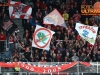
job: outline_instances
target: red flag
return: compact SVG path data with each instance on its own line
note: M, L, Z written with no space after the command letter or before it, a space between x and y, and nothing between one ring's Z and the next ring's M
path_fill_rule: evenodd
M56 26L57 25L66 27L65 21L64 20L60 13L59 13L57 9L54 9L53 11L43 18L43 23L46 24L54 24Z
M30 19L30 17L32 12L32 8L31 7L20 2L11 1L10 4L13 4L15 6L10 6L9 9L10 18L12 19L17 18L26 19Z

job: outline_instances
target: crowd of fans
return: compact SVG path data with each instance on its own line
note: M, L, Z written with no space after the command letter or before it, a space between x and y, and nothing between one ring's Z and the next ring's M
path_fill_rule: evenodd
M5 54L5 61L11 61L11 57L14 61L31 62L67 62L80 61L84 61L91 62L89 61L95 62L100 61L100 23L100 16L85 16L81 15L81 5L93 5L98 0L28 0L25 2L22 0L22 2L26 4L31 6L33 10L32 11L32 16L30 20L27 20L23 19L22 22L22 26L24 29L23 39L21 39L20 34L19 36L20 30L16 29L14 33L9 36L8 49L4 52ZM49 51L32 47L32 35L34 32L36 25L37 24L52 30L56 32L55 33L52 38L51 41L50 45L50 49ZM98 33L96 40L95 45L93 46L79 36L79 35L75 29L75 26L76 22L80 22L87 25L94 26L99 26ZM44 17L48 14L54 10L55 9L57 9L60 13L64 19L66 23L67 28L62 27L60 26L56 26L48 24L43 24L43 17ZM1 21L4 16L5 18L5 15L9 16L8 7L3 7L1 11L0 9L0 19ZM1 35L2 33L2 32L0 33Z

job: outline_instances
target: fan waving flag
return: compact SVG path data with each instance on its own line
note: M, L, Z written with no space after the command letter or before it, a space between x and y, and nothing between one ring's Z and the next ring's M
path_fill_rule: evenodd
M95 43L96 38L98 29L98 27L92 26L88 26L80 23L76 23L76 27L75 28L81 37L87 41L91 44L94 45Z
M66 25L64 19L58 11L59 10L55 9L53 11L43 18L43 23L46 24L54 24L56 26L57 25L62 26L66 28Z
M26 19L30 19L32 11L32 8L31 7L20 2L11 1L10 4L11 5L13 6L9 6L9 10L10 18L12 19L17 18Z
M35 31L33 35L32 47L35 47L41 49L49 50L50 46L50 43L52 36L55 32L52 31L46 28L42 27L38 25L37 24Z

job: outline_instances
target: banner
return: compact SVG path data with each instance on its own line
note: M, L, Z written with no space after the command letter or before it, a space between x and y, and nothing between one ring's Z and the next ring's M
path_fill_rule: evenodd
M92 65L90 63L86 62L73 62L66 64L67 63L58 65L52 66L54 65L50 66L52 65L47 66L43 65L45 66L42 66L33 65L30 63L25 62L27 63L24 62L10 62L6 63L4 62L0 62L0 66L2 67L11 68L17 67L25 70L31 72L39 73L43 74L43 73L47 74L51 73L55 73L64 71L73 67L79 63L87 67L90 67ZM45 61L45 63L46 63L46 62Z
M55 9L53 11L43 18L43 23L46 24L54 24L55 26L60 25L58 26L62 26L66 28L66 25L64 19L58 11L59 10Z
M12 34L14 32L17 27L17 25L11 20L10 19L10 18L6 16L7 17L3 18L1 25L2 28L10 34Z
M12 6L9 6L9 10L10 18L12 19L17 18L26 19L30 19L32 11L32 8L31 7L20 2L11 1L10 4Z
M98 27L85 25L80 23L76 23L76 27L75 28L81 37L87 41L91 44L94 45L95 43L96 38L98 29Z
M52 36L55 32L52 31L46 28L42 27L38 25L37 24L35 31L33 35L32 47L34 47L42 49L49 50L50 44L50 43Z

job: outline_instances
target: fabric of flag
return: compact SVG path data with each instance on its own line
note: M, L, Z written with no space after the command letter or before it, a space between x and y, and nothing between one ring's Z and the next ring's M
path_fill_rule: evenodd
M46 28L42 27L38 25L37 24L34 34L33 32L33 36L32 47L35 47L41 49L49 50L50 48L50 43L52 36L55 32L52 31Z
M58 11L59 10L55 9L53 11L43 18L43 24L54 24L56 26L57 25L61 26L66 27L66 25L64 19Z
M31 7L20 2L11 1L10 4L11 5L13 6L9 6L9 14L11 19L17 18L26 19L30 19L31 18L32 8Z
M98 27L85 25L80 23L76 23L76 27L75 28L81 37L87 41L92 45L96 44L95 43L96 38L98 29Z
M9 17L6 17L2 20L1 27L10 34L12 34L15 30L17 27L17 26L12 20L11 21Z

